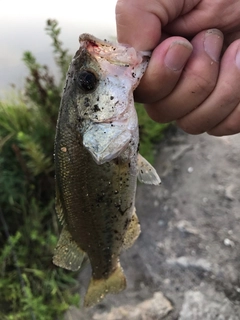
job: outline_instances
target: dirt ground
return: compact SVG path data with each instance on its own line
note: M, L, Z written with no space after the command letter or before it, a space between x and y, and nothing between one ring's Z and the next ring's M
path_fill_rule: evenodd
M117 295L110 295L99 305L87 311L80 309L72 308L66 315L66 319L72 320L89 319L110 319L114 320L129 319L149 320L153 319L180 320L240 320L240 181L240 135L218 138L209 136L205 134L197 136L188 135L179 130L173 130L167 136L163 142L156 146L156 156L155 167L162 180L162 185L158 187L139 184L136 202L137 212L141 225L142 233L132 248L122 254L121 263L127 278L128 286L125 291ZM81 295L85 292L90 275L89 269L85 269L80 275ZM164 308L157 310L156 306ZM139 308L140 312L136 313Z

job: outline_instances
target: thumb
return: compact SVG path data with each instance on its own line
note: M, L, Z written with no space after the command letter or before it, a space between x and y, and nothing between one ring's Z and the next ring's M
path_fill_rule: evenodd
M118 41L121 43L129 44L139 50L152 50L159 44L162 33L162 28L178 17L185 14L193 9L201 0L127 0L118 0L116 6L116 21Z

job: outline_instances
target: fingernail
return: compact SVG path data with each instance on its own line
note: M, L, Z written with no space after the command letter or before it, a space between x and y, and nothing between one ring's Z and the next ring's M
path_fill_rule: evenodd
M240 45L237 50L237 51L235 59L236 64L239 69L240 69Z
M210 29L212 30L208 30L205 34L204 45L204 49L211 59L217 62L219 61L220 56L222 48L223 42L223 36L221 32L219 30L215 29Z
M166 66L170 69L174 71L177 71L182 69L191 54L192 50L192 46L190 43L182 41L174 41L170 46L166 54L164 61Z

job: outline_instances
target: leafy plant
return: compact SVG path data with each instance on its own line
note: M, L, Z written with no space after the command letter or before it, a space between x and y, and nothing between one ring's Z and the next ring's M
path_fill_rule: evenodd
M154 122L147 114L146 110L145 109L142 104L136 103L135 104L138 115L139 126L140 142L140 153L151 163L153 163L154 159L154 151L155 143L160 141L164 136L165 131L169 126L169 124L162 124Z
M77 284L75 274L56 267L51 263L53 251L57 241L59 231L54 208L54 192L53 147L57 115L61 97L62 84L54 79L47 66L39 65L34 56L29 52L25 52L23 59L29 71L29 75L26 79L24 96L20 96L17 102L0 102L0 241L0 302L0 319L13 320L42 319L46 320L59 318L70 304L79 304L79 295L75 293ZM58 37L60 31L55 20L48 20L46 30L53 40L54 54L62 80L65 76L66 67L69 63L70 57L67 50L63 49Z

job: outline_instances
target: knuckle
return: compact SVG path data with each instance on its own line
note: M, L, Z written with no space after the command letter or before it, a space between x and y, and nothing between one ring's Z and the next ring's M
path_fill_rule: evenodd
M230 135L235 134L240 132L240 112L238 112L238 115L236 115L229 117L224 125L224 131L226 135Z
M211 93L214 89L216 85L216 79L214 79L211 77L208 78L204 77L203 77L198 74L199 75L195 75L194 79L192 82L192 86L194 86L195 87L191 90L196 93L197 93L201 96L206 96Z
M227 118L216 126L212 128L212 129L208 131L208 134L216 136L231 135L235 134L240 133L240 106L238 106Z
M166 123L170 122L174 120L174 116L173 118L167 111L166 113L166 109L162 108L160 104L146 104L144 105L149 117L156 122L162 123Z
M222 104L227 105L225 106L232 105L236 105L239 103L240 99L240 91L238 87L237 88L236 83L234 84L227 81L226 81L222 83L221 86L218 91L219 93L219 101L222 101Z

